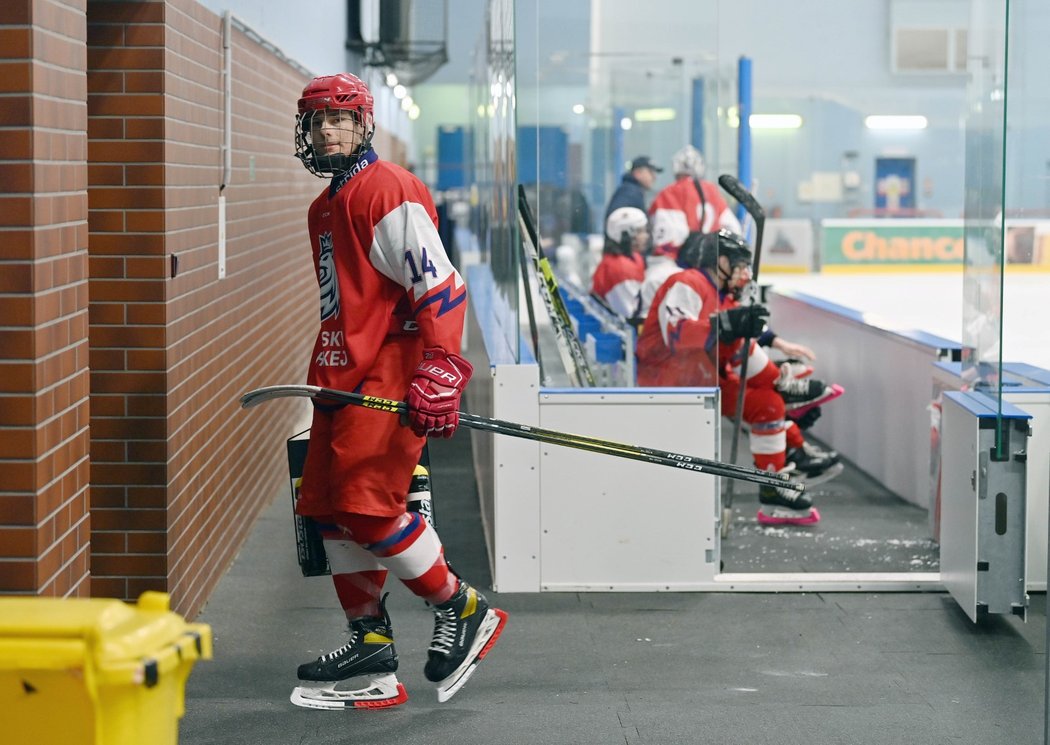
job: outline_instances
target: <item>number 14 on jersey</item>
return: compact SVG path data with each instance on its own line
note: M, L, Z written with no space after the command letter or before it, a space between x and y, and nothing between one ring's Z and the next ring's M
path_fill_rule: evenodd
M423 274L431 274L436 280L438 277L438 272L436 267L432 261L428 258L426 246L422 246L420 250L421 251L418 264L412 250L406 250L404 255L406 263L411 273L411 280L413 284L423 281Z

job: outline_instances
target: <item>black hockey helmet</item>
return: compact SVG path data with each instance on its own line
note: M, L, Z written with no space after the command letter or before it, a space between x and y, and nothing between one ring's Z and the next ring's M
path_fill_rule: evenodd
M717 232L704 234L697 232L690 233L679 251L678 264L684 268L718 268L718 256L725 256L728 260L731 268L741 265L749 265L752 261L752 252L742 237L724 228Z

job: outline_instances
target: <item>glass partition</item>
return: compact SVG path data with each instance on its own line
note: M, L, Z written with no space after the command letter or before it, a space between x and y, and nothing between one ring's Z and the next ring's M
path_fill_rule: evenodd
M886 329L928 332L961 346L963 383L1000 389L1003 359L1027 360L1028 350L1011 342L1012 270L1050 268L1050 229L1043 228L1050 199L1050 107L1043 78L1050 67L1050 45L1046 45L1050 4L985 0L939 3L910 2L822 3L799 9L789 4L653 0L641 6L631 0L549 3L532 0L489 0L486 46L478 57L475 89L476 229L500 292L517 315L521 283L514 189L524 183L536 217L543 250L563 285L587 293L602 252L605 207L633 157L647 156L663 170L645 196L647 203L673 182L672 155L688 142L704 152L709 182L738 169L738 62L743 55L753 60L751 127L752 192L766 210L761 284L805 292L823 279L843 290L829 299L869 317L887 316ZM840 504L843 490L867 490L902 502L906 517L895 523L893 540L872 536L879 553L836 563L834 549L818 561L808 554L808 570L937 570L937 547L927 528L926 488L897 493L857 480L833 482L829 504ZM929 381L899 380L860 347L856 359L842 360L838 370L873 369L882 397L905 386L920 386L918 410L930 401ZM828 518L821 526L828 550L867 537L855 535L882 522L882 512L845 523ZM832 339L813 338L819 376L833 358ZM835 407L860 412L871 392L855 387ZM868 440L888 452L903 432L873 433ZM729 540L739 547L764 542L769 536L739 532ZM812 439L834 430L817 421ZM848 429L870 426L859 412Z
M516 360L521 358L517 325L520 283L515 187L516 179L515 52L513 0L491 0L487 5L485 30L475 57L472 93L474 183L471 190L472 226L481 250L481 260L490 267L496 291L504 302L493 305L493 312L502 315L495 324L505 336L508 348L517 351Z
M965 174L966 197L964 225L965 247L963 295L962 366L964 379L979 387L998 388L1001 377L1001 321L1004 220L1004 155L1007 90L1007 51L1006 0L978 0L973 3L967 65L969 80L967 95Z
M1033 286L1050 260L1047 244L1048 228L1050 149L1045 127L1050 113L1050 96L1043 76L1050 59L1043 39L1050 28L1050 10L1043 5L1003 0L978 0L972 4L967 118L965 252L963 323L963 376L996 397L1001 415L1003 386L1012 383L1009 371L1004 376L1004 363L1030 362L1035 339L1023 331L1030 316ZM1002 451L1001 425L997 429L997 449Z

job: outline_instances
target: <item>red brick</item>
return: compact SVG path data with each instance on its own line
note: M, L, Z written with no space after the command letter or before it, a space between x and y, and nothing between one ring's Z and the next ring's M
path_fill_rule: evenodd
M88 68L95 70L156 70L163 69L164 63L164 50L148 48L108 47L89 47L87 51Z
M162 93L164 90L164 73L157 71L128 71L123 73L125 91L131 93Z
M164 143L159 141L146 142L140 141L123 141L91 140L88 148L89 160L94 163L117 163L121 164L137 162L161 162L164 156ZM130 129L133 121L125 121L127 137L132 137Z
M0 563L0 591L9 592L32 592L36 590L37 576L37 563L33 561L9 561Z
M0 28L0 47L3 51L4 57L9 59L28 58L31 56L31 28L27 27L25 28Z
M164 46L165 42L165 26L160 24L152 25L140 24L136 24L127 27L125 37L127 46Z
M121 232L125 229L124 222L124 212L120 210L104 210L97 209L89 211L88 218L89 231L94 232ZM93 272L91 276L96 276Z
M91 570L93 575L91 579L92 596L99 598L107 598L128 599L126 594L127 582L126 578L122 577L102 577L95 573L93 560Z
M25 226L32 225L33 203L31 197L13 196L0 196L0 226Z
M165 19L165 3L154 0L113 0L109 2L104 2L100 0L91 0L88 6L88 24L101 23L130 23L134 24L153 23L162 23Z
M129 140L151 140L163 138L165 134L165 120L160 117L147 118L143 117L132 118L130 115L125 121L125 127L126 135ZM135 159L141 162L160 162L161 158L142 157Z
M117 116L128 115L141 117L146 116L159 116L164 114L164 98L158 94L99 93L88 97L88 116Z
M167 214L161 210L134 210L126 213L127 225L127 232L132 233L154 233L163 232L166 227Z

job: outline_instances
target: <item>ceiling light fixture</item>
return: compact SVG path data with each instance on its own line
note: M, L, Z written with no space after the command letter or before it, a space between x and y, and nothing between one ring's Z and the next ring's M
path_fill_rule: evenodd
M865 118L865 125L868 129L879 130L921 130L927 127L928 122L926 116L916 115L873 115Z

